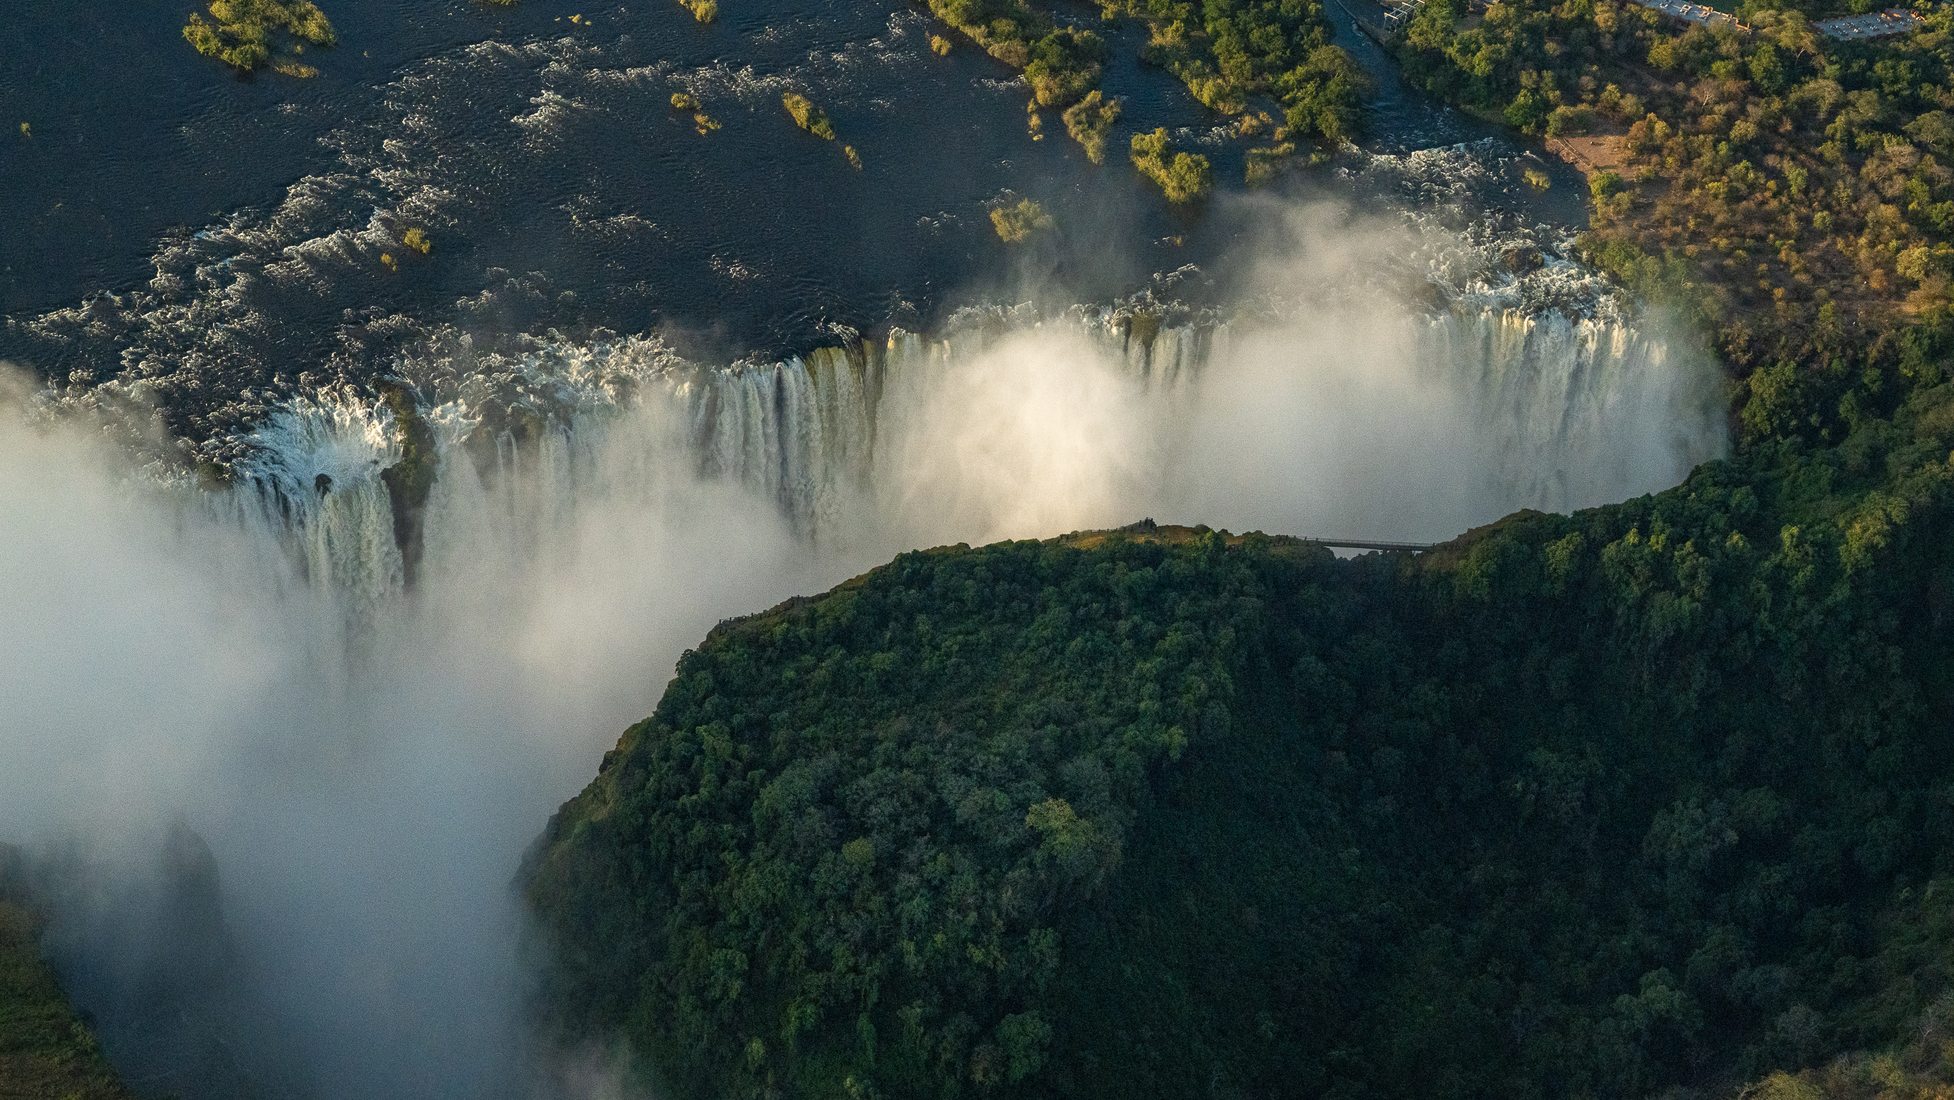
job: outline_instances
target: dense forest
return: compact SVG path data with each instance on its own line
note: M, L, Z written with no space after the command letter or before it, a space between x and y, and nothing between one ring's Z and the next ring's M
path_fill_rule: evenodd
M826 595L725 624L685 659L654 716L628 731L591 786L559 813L530 859L525 888L561 963L546 1001L565 1034L623 1033L673 1096L1594 1096L1853 1095L1851 1081L1944 1081L1954 923L1954 765L1946 720L1954 699L1954 394L1933 347L1882 351L1890 376L1835 415L1803 390L1817 421L1748 403L1746 446L1671 491L1569 516L1519 514L1427 554L1342 558L1293 540L1154 526L1053 540L911 553Z

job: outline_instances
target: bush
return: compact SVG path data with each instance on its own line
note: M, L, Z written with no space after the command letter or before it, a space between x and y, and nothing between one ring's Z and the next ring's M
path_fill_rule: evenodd
M837 136L829 118L823 110L799 93L789 92L782 96L783 105L798 126L804 130L824 140L833 141Z
M1597 118L1592 108L1578 105L1563 105L1555 108L1547 118L1546 133L1551 136L1577 136L1591 133Z
M1022 198L1016 204L995 206L990 212L990 219L999 238L1008 243L1022 243L1039 232L1053 228L1055 223L1040 203L1028 198Z
M1040 39L1031 47L1031 59L1024 69L1024 75L1039 104L1046 107L1060 106L1076 101L1099 81L1106 52L1102 39L1092 32L1060 27Z
M1122 103L1119 99L1107 100L1100 90L1094 89L1061 114L1068 133L1083 149L1089 161L1094 164L1102 164L1108 132L1121 115Z
M1252 148L1247 151L1245 159L1245 182L1252 186L1262 184L1274 179L1283 164L1297 151L1294 143L1284 142L1269 146Z
M295 53L307 46L333 46L337 36L325 14L310 0L209 0L207 14L193 13L182 30L183 37L201 54L223 62L242 71L251 71L272 61L274 40L282 40ZM298 75L311 75L311 67L281 60L279 70Z
M1174 151L1169 157L1169 138L1165 128L1157 128L1150 133L1133 135L1130 145L1131 160L1139 170L1159 186L1169 201L1178 204L1188 203L1205 197L1212 188L1212 174L1210 162L1205 155Z

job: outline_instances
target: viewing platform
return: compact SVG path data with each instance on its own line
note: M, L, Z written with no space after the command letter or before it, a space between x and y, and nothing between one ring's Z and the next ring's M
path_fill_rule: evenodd
M1686 0L1633 0L1639 5L1689 23L1706 26L1728 26L1742 30L1749 29L1733 15L1699 3L1693 3Z
M1813 23L1814 29L1831 38L1850 41L1885 37L1912 32L1925 25L1921 14L1909 9L1897 7L1862 15L1818 20Z

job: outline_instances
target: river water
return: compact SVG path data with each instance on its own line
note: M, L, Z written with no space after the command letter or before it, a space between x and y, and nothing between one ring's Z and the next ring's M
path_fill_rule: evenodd
M318 78L235 77L181 43L176 9L16 0L6 15L10 41L43 47L0 51L0 100L32 133L0 139L0 354L62 384L140 383L180 436L200 441L246 429L276 398L387 372L395 355L436 331L458 329L486 340L517 333L657 332L694 359L801 353L846 329L934 328L954 305L1058 293L1077 301L1106 301L1192 262L1208 269L1262 231L1259 212L1220 200L1199 213L1172 210L1116 153L1103 169L1089 165L1049 111L1043 142L1027 138L1022 84L972 47L932 56L929 20L907 4L740 0L703 28L663 0L583 5L547 0L503 8L459 0L339 0L328 6L342 44L312 53ZM1386 155L1472 143L1456 160L1479 170L1466 193L1467 219L1569 225L1581 215L1574 185L1536 196L1516 183L1520 149L1399 87L1386 61L1333 4L1341 39L1375 71L1381 91L1366 148ZM1224 189L1239 190L1240 151L1170 76L1135 61L1140 31L1118 28L1106 89L1128 101L1126 124L1164 125L1214 156ZM1429 197L1345 168L1302 174L1284 190L1330 196L1368 210L1429 206ZM1009 250L989 229L987 203L1010 192L1045 202L1063 231L1038 249ZM796 131L778 101L790 89L822 104L864 165L854 171L835 146ZM675 91L692 93L724 128L703 137L668 102ZM434 246L425 259L397 243L407 227L425 228Z

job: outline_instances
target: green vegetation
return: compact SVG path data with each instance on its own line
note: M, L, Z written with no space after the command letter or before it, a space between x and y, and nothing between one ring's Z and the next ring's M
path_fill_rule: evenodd
M273 61L274 39L281 38L293 53L303 52L306 45L330 46L336 43L336 35L328 19L312 0L210 0L207 9L209 17L193 12L181 33L199 53L247 72ZM283 57L273 67L291 75L310 76L317 71Z
M1915 1026L1913 1038L1896 1050L1874 1054L1858 1053L1839 1058L1826 1066L1798 1073L1776 1072L1739 1092L1739 1100L1944 1100L1954 1093L1954 998L1942 995Z
M824 111L800 93L788 92L781 97L783 105L798 127L824 140L831 141L836 140L836 133L830 120Z
M699 24L710 24L716 19L718 8L717 0L678 0L679 5L691 14Z
M1101 39L1092 32L1060 26L1032 44L1029 61L1024 68L1024 76L1040 107L1060 107L1077 101L1099 82L1107 51Z
M1944 1074L1946 997L1954 981L1954 753L1946 751L1946 715L1954 711L1954 394L1943 345L1896 351L1894 388L1820 443L1788 395L1748 397L1749 442L1672 491L1570 516L1520 514L1425 555L1346 558L1285 539L1160 528L909 554L826 595L724 625L685 658L653 717L627 731L594 783L554 819L527 869L527 893L563 964L549 993L569 1036L625 1034L675 1097L1235 1096L1733 1097L1746 1081L1801 1097L1838 1082ZM1926 1038L1891 1055L1862 1055L1913 1030Z
M1023 0L929 0L928 8L936 17L968 37L994 58L1014 69L1023 70L1032 62L1038 44L1047 36L1056 33L1051 17ZM1063 55L1063 49L1053 52Z
M940 57L948 55L952 49L952 44L949 39L939 35L930 35L929 44L933 54Z
M1188 203L1205 197L1212 188L1211 166L1207 156L1180 151L1169 154L1169 136L1164 128L1158 128L1150 133L1136 134L1131 139L1130 156L1133 163L1142 173L1158 185L1171 203Z
M703 110L699 101L695 96L683 91L670 94L670 104L675 111L689 114L696 132L701 136L705 136L721 128L722 124L715 118Z
M1000 204L992 208L989 217L999 238L1007 243L1022 243L1038 233L1053 228L1054 221L1041 204L1029 198L1022 198L1013 204Z
M1172 71L1204 105L1226 115L1246 115L1257 97L1270 97L1280 102L1288 137L1316 138L1335 143L1351 139L1357 131L1366 81L1352 57L1332 44L1321 0L1137 0L1099 0L1106 13L1142 19L1151 31L1145 58Z
M1614 159L1590 180L1595 198L1594 254L1632 282L1691 307L1717 329L1724 350L1740 374L1784 358L1819 368L1861 333L1938 317L1954 302L1954 8L1928 6L1922 32L1869 42L1837 42L1815 32L1803 3L1750 0L1739 9L1750 30L1682 28L1645 9L1608 0L1503 0L1477 16L1463 0L1429 0L1410 23L1398 49L1409 75L1433 91L1531 133L1603 136Z
M1332 44L1320 0L1135 0L1100 0L1105 19L1132 18L1146 23L1151 36L1143 57L1174 72L1203 104L1221 113L1245 119L1268 119L1259 102L1275 101L1282 116L1279 132L1265 154L1304 138L1336 143L1350 139L1358 128L1365 79L1353 59ZM1009 66L1022 70L1040 106L1065 108L1095 93L1107 56L1103 41L1093 32L1061 25L1046 11L1023 0L927 0L931 12ZM1074 128L1067 127L1084 144L1094 134L1103 156L1104 129Z
M13 1100L123 1100L131 1096L119 1083L88 1028L77 1019L53 975L40 956L38 923L22 902L18 852L0 844L0 1095Z
M432 242L423 228L417 227L411 227L405 231L402 237L402 242L404 246L424 255L430 254L432 249Z
M1119 99L1108 100L1095 88L1061 114L1068 133L1082 148L1092 164L1103 164L1105 146L1108 133L1122 113L1122 103Z
M1269 146L1249 148L1245 156L1245 182L1251 185L1258 185L1272 180L1295 152L1294 143L1284 142Z

